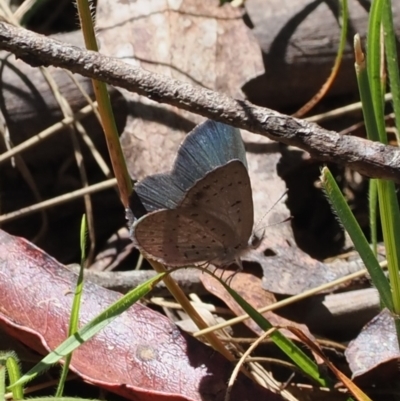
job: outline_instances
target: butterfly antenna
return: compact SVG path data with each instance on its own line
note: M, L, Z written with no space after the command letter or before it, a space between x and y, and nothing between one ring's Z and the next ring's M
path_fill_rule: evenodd
M260 229L259 227L261 223L269 212L287 195L288 191L288 189L286 189L282 194L272 205L264 214L258 221L255 226L254 231L255 232L259 230ZM283 223L292 219L291 215L290 217L287 218L279 222L271 224L269 227L275 226L275 225Z

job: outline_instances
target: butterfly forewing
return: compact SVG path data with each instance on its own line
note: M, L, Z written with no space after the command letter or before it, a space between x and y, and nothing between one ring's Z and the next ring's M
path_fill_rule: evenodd
M187 135L180 147L171 172L164 174L158 174L147 177L135 186L135 190L148 212L163 208L170 209L175 208L182 200L189 189L200 179L217 167L224 165L231 160L236 159L240 160L246 165L246 159L245 150L240 131L236 128L210 120L199 125Z
M190 187L199 179L203 178L206 174L215 168L224 165L230 161L235 159L239 160L247 167L247 163L245 149L240 132L237 128L210 120L199 125L191 132L186 137L179 149L174 168L178 176L190 176L192 180Z

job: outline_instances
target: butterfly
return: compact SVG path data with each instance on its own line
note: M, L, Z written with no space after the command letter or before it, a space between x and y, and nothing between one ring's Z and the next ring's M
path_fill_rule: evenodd
M188 134L180 147L171 172L149 176L135 186L135 191L149 213L135 221L131 229L132 241L145 257L173 267L204 263L211 263L219 267L225 267L235 263L241 267L241 256L249 250L254 218L252 193L244 146L239 130L224 124L208 120Z

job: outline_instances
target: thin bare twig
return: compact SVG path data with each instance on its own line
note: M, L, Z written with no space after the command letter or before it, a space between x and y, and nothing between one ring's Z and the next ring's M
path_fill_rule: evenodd
M132 91L161 103L167 103L212 119L233 125L307 151L313 156L321 160L345 164L361 173L371 177L393 180L400 183L400 152L398 148L350 136L342 136L335 132L326 130L313 123L290 117L269 109L256 106L247 101L236 100L219 93L130 66L121 60L85 50L35 33L0 22L0 48L11 52L33 66L42 65L52 65Z

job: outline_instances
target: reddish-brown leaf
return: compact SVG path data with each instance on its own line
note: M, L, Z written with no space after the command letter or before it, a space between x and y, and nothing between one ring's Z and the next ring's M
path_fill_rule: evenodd
M252 306L256 309L260 309L276 302L276 298L273 294L261 288L261 279L251 274L243 272L238 272L233 275L232 271L217 269L215 271L216 276L228 281L231 288L235 291ZM242 316L245 312L226 290L218 280L208 274L204 274L199 277L203 284L208 291L223 300L236 316ZM263 312L263 315L272 325L282 327L289 326L296 327L303 332L313 341L314 338L308 329L306 325L296 323L280 316L272 311ZM247 319L243 323L259 336L265 332L251 319ZM292 339L299 340L290 331L283 330L285 335Z
M233 366L213 350L182 332L164 316L140 304L135 304L97 335L74 352L71 369L88 381L136 401L164 400L222 400L226 391L226 385ZM67 336L68 323L76 276L55 260L25 240L0 231L0 323L3 328L26 344L40 352L48 352L61 343ZM120 297L121 295L86 281L83 296L80 321L83 325ZM280 397L257 385L242 375L235 385L231 400L259 399L280 401Z

